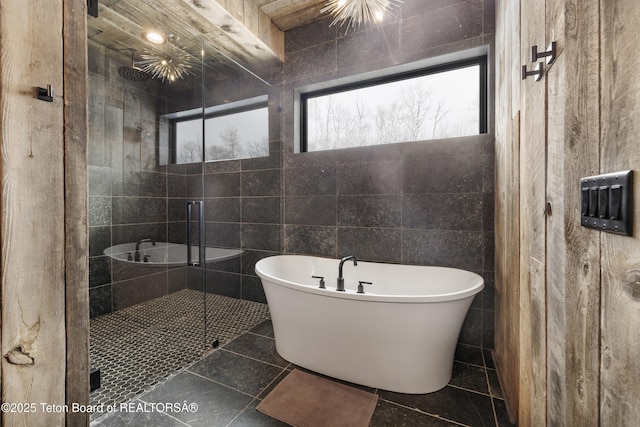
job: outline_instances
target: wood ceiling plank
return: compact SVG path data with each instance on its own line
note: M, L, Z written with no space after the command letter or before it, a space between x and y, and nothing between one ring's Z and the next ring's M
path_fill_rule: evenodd
M272 32L279 32L277 28L271 27L269 32L264 33L270 35L263 39L258 35L251 32L244 24L244 13L235 17L226 9L214 0L175 0L176 6L184 11L184 5L192 12L197 12L191 14L194 18L208 23L222 30L231 45L235 45L239 52L250 60L257 60L266 64L274 65L280 63L284 60L284 36L268 34ZM239 9L241 5L244 12L243 0L239 0L227 3L234 5L233 10ZM157 7L161 7L167 3L161 0L145 0L145 2L155 2Z
M179 35L184 43L198 42L202 41L220 51L220 60L229 62L228 58L259 73L261 71L281 63L284 55L284 37L266 37L267 41L273 46L273 42L280 43L273 49L214 0L139 0L134 2L110 0L102 0L101 6L126 17L134 23L135 29L124 31L130 34L126 39L128 43L133 43L133 37L142 37L136 33L142 28L156 27L170 34ZM244 13L251 19L256 19L251 13ZM94 27L101 18L90 25ZM271 34L267 30L266 35Z
M315 6L320 6L320 9L326 5L327 0L274 0L269 2L263 2L261 6L259 1L258 3L261 9L272 18L279 18L297 13L307 8Z
M317 4L292 14L284 16L280 18L271 19L277 27L285 31L322 19L329 17L328 13L321 13L321 10L324 6L324 4Z
M321 10L326 6L327 0L277 0L267 2L263 1L259 3L261 10L268 15L275 25L280 29L284 31L327 17L327 13L321 13Z

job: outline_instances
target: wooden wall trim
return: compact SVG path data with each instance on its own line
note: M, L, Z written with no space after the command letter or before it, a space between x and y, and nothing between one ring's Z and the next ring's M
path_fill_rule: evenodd
M90 400L89 379L89 317L88 272L88 178L87 141L88 134L87 39L87 17L85 0L63 0L64 96L64 175L65 197L65 247L66 349L66 403L70 409L73 403L88 405ZM67 412L66 426L85 426L89 424L89 412Z
M549 293L547 301L548 371L548 425L595 425L598 416L599 367L600 269L600 233L580 226L580 193L577 188L581 177L597 174L599 169L599 134L600 130L599 63L601 58L599 44L599 7L597 2L584 2L577 0L566 0L562 2L549 2L546 15L547 29L547 44L555 40L559 46L558 59L547 71L548 112L547 117L549 161L547 171L547 199L551 207L547 222L547 280Z
M546 124L546 89L547 81L546 77L539 81L529 78L525 80L520 79L521 108L520 155L520 285L520 372L521 378L519 396L520 401L518 420L522 425L545 426L547 407L547 318L546 314L547 292L546 271L547 267L546 248L546 171L547 167ZM531 45L546 46L545 25L546 0L521 1L520 24L520 54L516 59L522 65L533 66L531 59Z
M601 137L600 141L601 173L630 169L634 170L634 235L630 237L601 233L602 270L601 297L601 342L600 425L605 426L640 426L640 340L637 335L640 328L640 152L638 141L640 133L640 76L638 72L640 61L637 52L637 24L640 20L640 3L636 0L618 0L616 1L600 1L601 69Z
M508 59L514 42L507 39L505 29L513 28L512 1L497 2L497 50L496 189L496 257L506 257L496 260L496 363L508 405L515 401L519 425L621 426L640 424L640 407L636 403L640 394L640 343L636 333L640 326L640 184L634 188L634 236L628 237L586 229L579 225L580 202L579 181L581 177L630 169L640 173L640 152L637 140L640 130L640 80L635 23L640 21L640 3L635 0L587 2L576 0L551 0L517 1L521 8L520 28L511 34L520 42L521 52ZM541 82L524 81L505 71L510 65L530 64L530 46L544 47L556 40L559 51L555 63L546 67ZM505 159L517 132L509 130L507 116L510 103L512 116L520 108L520 165L510 170ZM504 222L520 220L520 261L511 259L505 248L509 239ZM519 214L505 202L503 193L514 179L521 183ZM514 372L507 362L512 350L520 357L519 372ZM509 270L520 268L518 285L508 286ZM519 322L519 336L509 336L511 322ZM510 300L519 291L519 305ZM514 382L520 389L510 397ZM541 194L540 182L546 183Z
M63 86L62 3L31 0L1 0L0 5L0 131L2 175L1 198L1 239L2 303L1 309L2 329L2 401L8 403L34 403L36 412L3 412L1 425L14 426L64 425L65 412L47 413L36 406L41 404L60 405L65 404L65 339L64 193L63 99L61 95ZM36 99L36 87L45 87L51 84L54 92L53 103Z
M495 236L495 343L494 359L510 419L515 424L519 410L519 386L520 380L519 357L519 331L520 325L519 312L520 242L519 238L520 222L519 162L520 154L520 84L518 78L520 71L519 57L520 53L520 3L515 1L500 1L496 10L496 32L495 91L496 95L495 152L495 216L494 220Z

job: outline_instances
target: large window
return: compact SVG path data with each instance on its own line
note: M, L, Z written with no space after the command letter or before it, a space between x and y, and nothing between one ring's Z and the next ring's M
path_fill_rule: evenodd
M333 87L301 94L301 151L313 151L472 135L486 132L486 57L473 59L425 69L387 76L342 86Z
M205 110L204 135L202 125L202 115L181 114L171 120L172 140L172 162L180 164L198 162L202 161L203 135L205 140L204 149L204 161L212 161L269 156L268 133L268 111L266 102L252 102L247 105L237 106L226 106L222 108L213 108Z

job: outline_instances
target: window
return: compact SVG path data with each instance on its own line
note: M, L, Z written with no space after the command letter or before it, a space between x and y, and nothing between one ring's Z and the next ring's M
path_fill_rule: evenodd
M451 137L473 135L486 132L486 56L472 59L373 79L304 93L300 96L301 114L301 151L314 151Z
M205 110L204 130L205 146L204 144L205 161L213 161L269 156L268 119L268 108L264 97L259 97L258 103L255 99L226 105L221 107L212 107ZM202 141L203 137L202 116L195 111L189 112L176 113L170 122L172 138L172 163L182 164L202 161Z

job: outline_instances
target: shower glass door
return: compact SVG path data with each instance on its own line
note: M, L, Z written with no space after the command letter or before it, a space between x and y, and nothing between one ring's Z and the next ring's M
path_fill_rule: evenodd
M252 273L255 254L248 257L242 236L253 236L262 194L253 185L261 170L279 160L279 150L269 150L267 94L270 86L234 59L221 53L214 45L215 28L203 35L199 32L210 24L195 27L186 15L175 8L188 5L166 5L170 9L153 7L154 2L131 0L101 0L98 17L88 17L89 96L89 260L90 264L91 366L102 371L103 386L92 394L92 403L119 403L194 361L218 342L223 345L244 328L247 320L236 307L248 293L242 279L244 273ZM271 203L272 207L279 213L279 203Z
M111 404L121 402L201 357L204 349L206 276L198 265L202 258L199 253L204 227L200 231L198 214L204 207L204 154L203 54L202 40L182 14L172 13L137 0L106 0L100 2L99 17L88 16L89 100L89 130L88 147L89 177L90 349L91 367L101 370L102 386L92 393L92 403ZM184 139L181 153L176 151L176 137L179 133ZM188 247L195 248L190 261ZM192 221L187 220L188 206ZM188 224L193 231L187 236Z
M204 248L200 247L201 258L206 260L200 267L203 274L202 288L204 292L205 327L205 345L209 348L225 344L247 328L246 324L251 320L242 314L242 299L248 297L243 290L243 272L253 268L251 257L243 248L243 233L251 233L245 222L253 222L247 215L253 203L260 199L251 186L252 171L264 168L265 160L269 158L269 121L268 94L270 86L253 70L239 64L239 60L217 49L213 43L205 41L203 45L202 93L203 117L203 179L202 190L204 233Z

